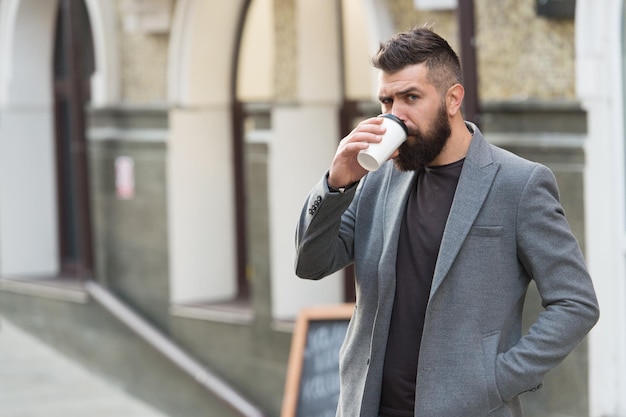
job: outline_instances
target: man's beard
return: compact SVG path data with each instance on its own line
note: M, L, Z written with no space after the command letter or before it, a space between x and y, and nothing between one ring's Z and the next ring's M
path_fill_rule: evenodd
M429 165L441 152L451 134L451 127L447 115L446 108L442 104L434 122L432 128L425 132L410 128L407 140L399 147L399 154L394 160L395 167L401 171L407 171L420 170Z

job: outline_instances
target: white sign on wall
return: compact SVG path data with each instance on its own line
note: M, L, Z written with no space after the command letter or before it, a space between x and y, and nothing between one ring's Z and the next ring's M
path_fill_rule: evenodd
M115 176L116 194L119 199L133 199L135 192L134 161L132 157L126 156L118 156L115 160Z
M457 8L457 0L413 0L415 9L420 10L452 10Z

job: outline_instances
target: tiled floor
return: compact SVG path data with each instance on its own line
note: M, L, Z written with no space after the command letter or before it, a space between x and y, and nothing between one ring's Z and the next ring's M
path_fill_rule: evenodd
M0 317L0 417L163 417L167 416L126 394L119 388L91 373Z

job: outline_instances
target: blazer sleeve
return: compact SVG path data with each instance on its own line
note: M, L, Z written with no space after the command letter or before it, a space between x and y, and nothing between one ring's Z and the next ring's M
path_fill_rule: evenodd
M355 216L353 207L358 199L356 195L361 190L359 186L352 187L344 193L330 192L328 188L326 174L310 193L301 212L295 236L295 272L298 277L308 279L320 279L341 269L353 262L354 256L354 234Z
M510 350L499 355L497 365L497 384L503 399L508 400L519 394L520 381L531 381L533 386L540 387L545 373L559 364L583 339L599 319L599 309L591 278L588 273L578 244L570 229L559 201L556 179L549 169L541 165L537 165L530 176L521 197L517 214L517 234L518 256L526 271L536 283L542 302L543 309L527 334Z

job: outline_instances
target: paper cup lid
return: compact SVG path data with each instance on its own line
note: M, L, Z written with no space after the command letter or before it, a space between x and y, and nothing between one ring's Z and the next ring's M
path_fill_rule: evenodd
M396 116L392 114L381 114L380 117L388 118L389 119L394 121L400 125L403 129L404 130L406 135L408 136L408 129L404 122Z

